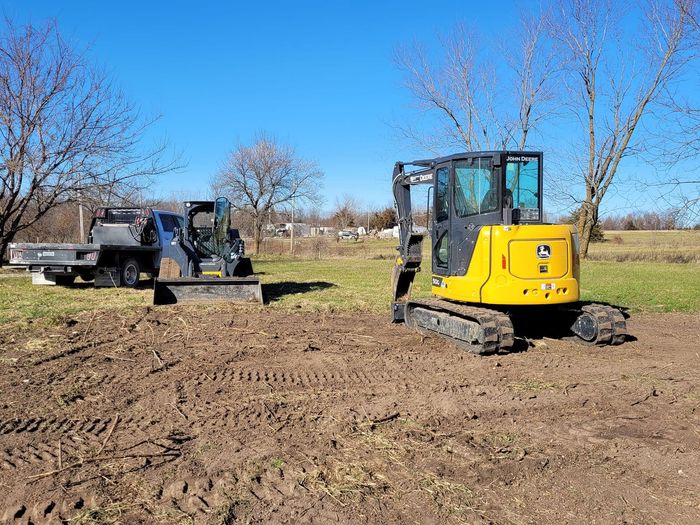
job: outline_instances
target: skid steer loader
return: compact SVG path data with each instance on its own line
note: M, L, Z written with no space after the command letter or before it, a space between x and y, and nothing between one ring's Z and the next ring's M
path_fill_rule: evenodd
M493 151L458 154L441 158L396 163L393 174L393 190L399 223L400 239L399 253L393 271L393 322L403 322L417 330L431 332L446 338L461 348L478 354L507 353L513 349L515 336L512 317L527 325L534 323L545 325L559 335L592 345L618 345L625 341L627 334L625 317L620 310L604 304L584 304L579 301L579 269L578 236L574 225L544 224L542 209L542 152ZM433 300L415 300L410 297L415 275L421 268L423 235L412 231L411 185L428 184L433 186L431 238ZM405 166L416 166L408 173Z
M184 225L175 229L168 250L164 246L159 275L155 280L153 303L157 305L179 303L196 303L210 301L236 301L263 302L262 288L259 279L254 275L250 259L245 256L245 246L237 231L231 228L231 205L226 198L221 197L213 201L184 202Z

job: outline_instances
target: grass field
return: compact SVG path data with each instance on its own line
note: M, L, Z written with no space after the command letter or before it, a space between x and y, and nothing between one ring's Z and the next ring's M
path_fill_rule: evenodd
M700 263L700 231L610 231L605 233L605 242L591 243L587 259L597 261L692 263ZM351 241L337 241L331 238L303 238L295 241L295 256L313 259L340 258L392 258L396 253L395 247L397 243L397 239L361 239L357 242ZM264 240L263 247L266 254L286 256L290 254L290 239L273 238ZM424 256L429 256L429 244L424 242Z
M588 260L625 262L629 261L646 262L691 263L700 263L700 231L607 231L605 235L606 242L591 244Z
M390 299L390 279L396 242L392 239L337 243L325 238L319 252L319 242L302 238L296 249L305 256L265 255L254 258L254 266L265 286L265 292L273 308L298 308L315 311L347 311L380 313L387 312ZM608 302L629 308L633 311L680 312L700 312L700 232L612 232L609 237L621 236L623 240L592 245L590 258L582 263L582 299ZM89 284L80 284L72 288L32 286L28 277L4 270L0 275L0 324L52 323L81 311L118 308L150 304L152 292L147 285L137 290L115 289L95 289ZM430 294L430 271L419 273L414 288L414 296L427 298ZM695 262L674 263L657 261L664 258L673 259L677 253L694 253ZM275 251L289 250L288 241L276 240Z
M287 283L280 286L282 295L272 298L272 304L316 309L331 308L347 310L381 312L387 310L390 299L390 276L393 262L388 260L337 260L313 261L280 258L260 260L255 263L256 271L264 272L263 283ZM629 308L634 311L680 311L689 312L700 311L700 266L694 264L624 263L585 261L582 266L582 299L608 302ZM430 272L418 273L413 294L419 297L430 297ZM293 283L317 283L308 289Z

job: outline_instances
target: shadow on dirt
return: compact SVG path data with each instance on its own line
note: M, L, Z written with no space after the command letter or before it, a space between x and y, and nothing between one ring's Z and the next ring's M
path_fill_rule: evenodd
M313 282L283 282L267 284L263 284L263 295L267 303L276 301L287 295L309 293L335 287L336 285L332 283L321 281L315 281Z
M577 309L568 310L564 307L560 308L543 306L539 308L535 307L510 308L509 312L516 334L528 340L545 338L562 339L574 337L571 328L579 313ZM598 301L594 304L611 306L620 310L626 320L630 317L626 307ZM626 336L626 341L635 341L636 337L630 334ZM585 301L580 305L592 304L591 302Z

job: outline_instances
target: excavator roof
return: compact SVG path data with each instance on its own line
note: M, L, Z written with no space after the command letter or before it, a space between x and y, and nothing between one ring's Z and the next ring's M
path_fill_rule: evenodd
M501 150L494 150L492 151L486 151L466 152L458 153L446 156L429 159L424 159L405 162L399 162L399 164L406 165L410 165L426 167L431 167L435 165L453 160L481 156L493 156L505 154L520 155L537 155L542 156L542 152L538 151Z

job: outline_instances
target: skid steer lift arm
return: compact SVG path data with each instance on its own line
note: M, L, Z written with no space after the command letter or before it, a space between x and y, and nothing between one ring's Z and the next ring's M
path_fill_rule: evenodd
M396 248L399 253L394 264L392 279L392 300L393 322L400 322L404 320L405 305L410 297L412 285L416 272L420 271L422 259L422 244L424 235L412 231L413 221L411 203L411 186L421 184L433 184L434 178L434 161L417 161L408 162L396 162L393 174L393 191L398 219L400 245ZM405 166L416 166L422 169L406 173Z

